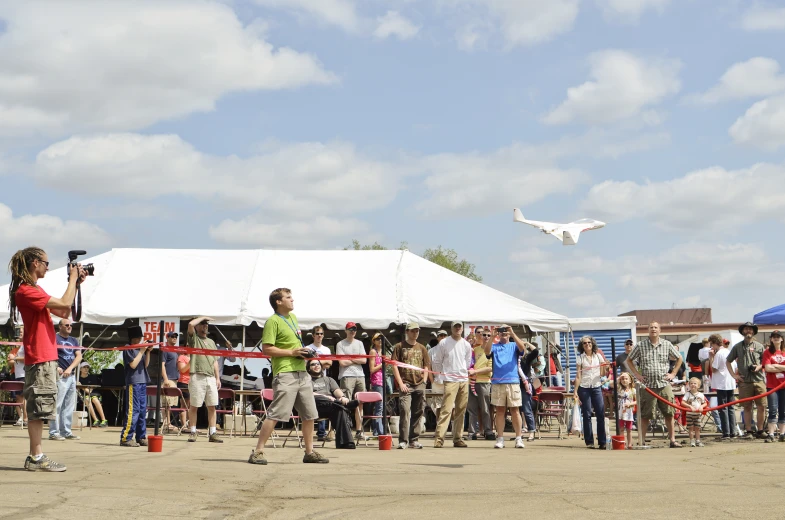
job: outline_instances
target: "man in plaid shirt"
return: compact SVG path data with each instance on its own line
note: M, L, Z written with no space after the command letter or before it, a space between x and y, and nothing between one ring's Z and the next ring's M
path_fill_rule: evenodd
M671 342L660 338L660 323L652 322L649 326L649 337L639 342L628 355L626 363L630 373L650 390L671 403L675 402L670 383L675 377L682 363L681 355ZM679 448L683 446L675 440L674 419L674 408L656 398L644 389L641 393L640 405L641 421L639 431L644 442L649 424L654 416L655 408L658 407L666 422L668 428L671 448ZM673 369L669 372L669 364L671 360L675 361Z

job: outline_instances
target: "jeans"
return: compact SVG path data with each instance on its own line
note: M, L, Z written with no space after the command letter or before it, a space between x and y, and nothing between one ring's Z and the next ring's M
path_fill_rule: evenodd
M468 432L471 434L478 434L479 419L482 419L482 424L484 429L484 433L487 437L494 431L493 422L490 412L490 403L491 383L475 383L476 396L470 390L468 403L469 419Z
M317 428L317 436L318 438L322 438L326 436L326 432L327 420L320 420L316 422Z
M785 424L785 387L768 396L768 423L781 425ZM771 389L767 389L769 392Z
M723 437L728 437L734 435L736 432L736 424L734 406L731 406L720 409L719 412L721 428ZM717 398L718 406L725 404L734 400L734 390L717 390Z
M605 428L604 405L604 401L601 387L590 388L578 387L578 394L581 404L584 434L584 438L586 445L590 446L594 444L594 438L591 421L592 411L595 412L598 434L598 442L600 446L604 446L607 442L607 434Z
M371 420L371 427L373 435L376 436L383 434L383 429L382 418L378 419ZM383 401L379 401L373 404L373 415L378 416L382 416L383 412ZM382 394L382 385L371 385L371 391L376 392Z
M399 395L399 442L403 442L408 443L418 441L419 437L419 429L417 428L425 410L425 383L415 386L409 384L410 393Z
M522 383L521 386L522 405L520 408L521 413L525 421L526 428L530 434L536 431L536 427L532 404L532 396L526 391L525 387Z
M49 420L49 429L50 435L60 435L64 437L72 435L71 427L73 414L76 406L76 378L73 374L69 377L60 377L57 382L56 420Z

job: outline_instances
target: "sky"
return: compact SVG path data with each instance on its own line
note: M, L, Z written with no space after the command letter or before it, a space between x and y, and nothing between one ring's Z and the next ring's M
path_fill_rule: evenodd
M356 240L396 247L404 241L415 254L441 244L470 261L488 285L568 317L613 316L632 309L711 306L715 322L741 322L785 299L783 226L785 208L785 8L773 2L729 0L117 0L0 1L0 258L34 243L46 249L54 267L64 264L66 250L81 248L94 255L113 248L340 249ZM511 220L514 206L531 219L564 223L586 217L608 222L604 229L584 233L576 246L563 246L554 238ZM0 283L11 279L3 268Z

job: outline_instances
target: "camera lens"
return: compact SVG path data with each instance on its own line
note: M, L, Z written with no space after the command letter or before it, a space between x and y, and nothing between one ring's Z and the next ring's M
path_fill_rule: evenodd
M94 276L94 264L87 264L83 266L83 267L86 272L88 276Z

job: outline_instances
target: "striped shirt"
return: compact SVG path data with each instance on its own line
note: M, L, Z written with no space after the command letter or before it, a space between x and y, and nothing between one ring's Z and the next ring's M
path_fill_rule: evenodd
M663 379L669 370L669 360L676 360L681 358L680 353L670 341L660 338L655 346L649 338L645 338L636 345L630 353L627 359L628 362L635 363L644 379L644 383L647 387L656 389L665 387L668 383Z

